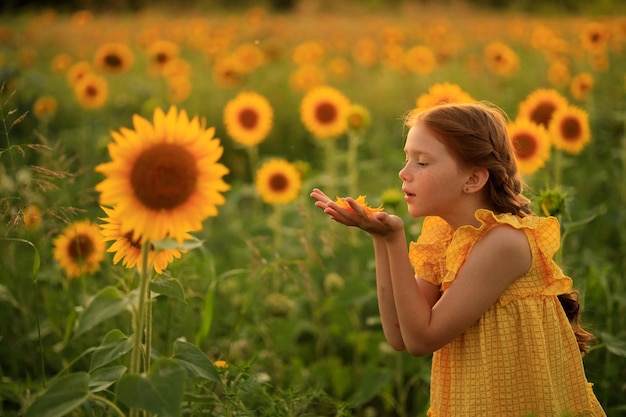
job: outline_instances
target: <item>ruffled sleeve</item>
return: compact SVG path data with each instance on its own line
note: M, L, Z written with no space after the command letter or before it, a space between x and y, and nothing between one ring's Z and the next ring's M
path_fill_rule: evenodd
M446 251L454 230L442 219L438 217L426 217L423 224L420 236L416 242L411 242L409 248L409 257L412 265L417 276L436 285L440 285L446 270Z
M528 239L533 259L530 270L513 284L502 296L499 301L505 305L513 299L535 294L552 295L559 295L570 289L572 285L571 279L564 275L560 267L554 262L553 258L560 245L560 227L557 219L553 217L528 216L522 218L509 214L495 214L489 210L481 209L476 212L475 216L481 223L480 227L464 226L456 230L447 251L446 269L442 282L442 291L445 291L454 280L469 253L478 240L495 227L505 224L524 231Z

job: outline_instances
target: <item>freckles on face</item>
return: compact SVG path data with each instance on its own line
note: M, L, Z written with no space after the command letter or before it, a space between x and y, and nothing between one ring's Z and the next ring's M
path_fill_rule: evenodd
M444 144L427 129L422 124L418 123L409 130L405 147L406 163L399 175L403 182L403 189L409 212L412 216L433 215L439 215L446 211L448 207L455 205L455 200L459 198L460 191L466 179L465 174Z

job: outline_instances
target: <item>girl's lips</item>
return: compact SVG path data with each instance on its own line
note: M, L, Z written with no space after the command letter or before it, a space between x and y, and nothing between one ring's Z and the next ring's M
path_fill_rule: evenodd
M404 194L404 200L408 202L410 200L414 197L415 197L415 194L413 194L405 190L403 190Z

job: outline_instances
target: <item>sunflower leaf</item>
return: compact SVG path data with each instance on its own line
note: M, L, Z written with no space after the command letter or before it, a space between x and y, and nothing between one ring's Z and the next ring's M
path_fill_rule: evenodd
M160 416L167 416L176 417L181 415L181 405L183 398L183 392L185 384L185 370L178 362L170 359L158 359L153 363L149 374L138 375L134 374L124 375L116 385L116 392L121 402L132 408L138 408Z
M74 336L76 338L104 321L113 317L126 310L129 304L129 299L122 294L117 288L109 286L104 288L97 293L86 308L79 320L78 328Z
M185 298L184 289L180 281L174 278L161 276L159 279L152 280L149 285L151 291L156 293L170 297L176 299L185 303L186 302Z
M90 366L89 372L93 372L93 371L118 359L132 349L133 340L127 336L118 329L113 329L107 333L101 343L96 349L93 354Z
M48 387L33 403L26 412L25 417L60 417L66 415L86 401L89 395L89 375L83 372L69 374L61 377Z
M156 251L169 250L189 250L194 249L200 247L204 244L204 241L194 237L192 240L187 240L183 242L179 242L174 239L163 239L151 243Z

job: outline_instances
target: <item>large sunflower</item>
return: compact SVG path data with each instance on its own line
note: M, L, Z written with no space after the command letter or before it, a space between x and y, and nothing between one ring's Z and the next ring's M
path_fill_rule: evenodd
M94 63L96 67L108 72L115 73L122 73L127 71L132 65L134 56L129 46L123 43L112 42L101 45L96 51L94 58Z
M120 219L116 210L111 208L101 207L108 217L100 219L106 223L100 224L101 232L104 237L104 241L114 241L107 251L115 254L112 262L116 264L121 261L123 266L129 269L135 267L141 272L142 268L141 250L142 245L140 241L132 238L133 232L122 232ZM179 259L186 250L172 249L168 249L156 251L151 246L148 256L148 265L152 265L157 274L161 274L174 259ZM186 237L192 239L191 234Z
M205 217L217 215L217 206L226 203L222 193L230 188L221 178L228 173L228 169L218 162L223 152L219 139L214 138L214 128L208 128L196 117L190 120L184 110L178 111L173 105L166 115L160 108L155 110L153 124L138 115L133 116L134 130L123 128L112 134L114 140L108 147L112 161L98 165L95 170L102 173L107 177L95 187L100 193L100 204L115 207L121 220L120 228L123 233L132 232L132 240L160 240L168 237L183 241L188 232L200 230Z
M102 107L106 102L108 98L108 94L109 90L107 81L102 77L101 77L92 73L86 75L78 81L74 87L75 96L82 107L88 109L97 109Z
M541 125L547 129L554 112L569 105L567 101L557 90L549 89L539 88L528 95L519 105L518 118L524 118L529 119L535 123Z
M568 106L558 110L554 113L549 125L549 133L554 147L575 155L579 153L591 139L588 113L582 109L575 106Z
M535 123L528 119L520 118L508 124L508 132L514 151L519 171L523 174L531 174L543 167L550 156L550 151L551 143L549 135L544 127Z
M301 119L307 130L320 139L332 138L340 135L346 131L347 125L346 113L350 102L346 96L338 90L332 87L326 86L321 86L310 90L301 101L300 112Z
M483 51L483 55L487 68L496 74L504 76L512 76L519 70L519 57L515 51L505 43L497 41L493 41L486 45Z
M247 146L253 146L262 142L267 136L272 128L273 118L273 110L268 100L261 95L255 92L241 92L233 99L228 102L224 109L224 122L228 133L234 141Z
M100 263L104 257L105 249L105 245L98 226L86 220L73 223L67 226L61 235L54 239L54 257L58 262L69 278L77 278L84 274L93 274L100 269Z
M301 188L301 176L300 172L296 166L283 159L273 159L262 165L258 170L256 176L256 187L263 201L269 204L286 204L296 199Z

